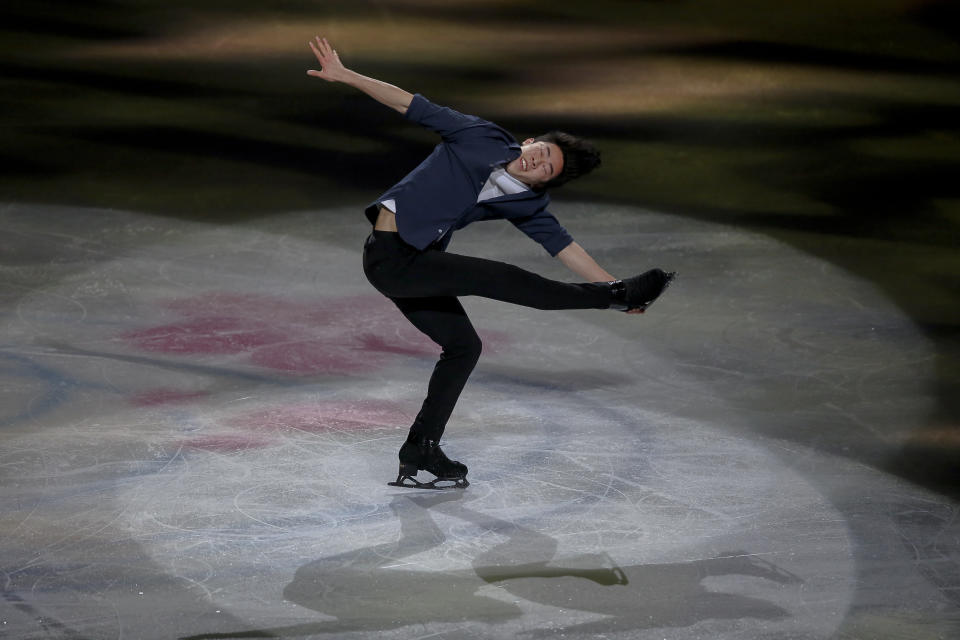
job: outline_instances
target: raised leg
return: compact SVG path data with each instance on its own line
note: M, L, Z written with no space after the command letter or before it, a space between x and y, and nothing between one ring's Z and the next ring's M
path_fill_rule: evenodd
M374 231L367 243L364 254L364 267L368 280L383 294L392 298L450 297L475 295L539 309L565 309L608 308L613 300L611 284L607 283L569 283L552 280L507 263L434 250L418 251L403 242L396 233Z

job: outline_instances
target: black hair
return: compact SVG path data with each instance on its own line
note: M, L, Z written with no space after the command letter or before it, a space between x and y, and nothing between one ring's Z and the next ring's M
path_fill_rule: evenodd
M562 171L543 185L544 188L558 187L575 178L590 172L601 164L600 152L591 142L561 131L551 131L545 134L535 137L535 141L542 141L555 144L561 149L564 161Z

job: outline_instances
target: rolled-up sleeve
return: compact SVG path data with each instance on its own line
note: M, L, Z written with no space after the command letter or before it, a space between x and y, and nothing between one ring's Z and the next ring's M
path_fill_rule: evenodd
M437 133L446 139L454 139L460 133L466 130L489 125L488 121L475 116L461 113L451 108L434 104L418 93L413 98L405 114L406 118Z
M537 242L553 257L573 242L573 238L551 213L544 209L530 216L509 219L513 224L531 239Z

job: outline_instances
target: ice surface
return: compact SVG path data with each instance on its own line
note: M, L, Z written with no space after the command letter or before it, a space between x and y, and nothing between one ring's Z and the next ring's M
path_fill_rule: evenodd
M829 638L841 633L887 637L878 628L948 637L958 622L957 505L881 472L871 464L901 445L930 408L931 346L906 318L867 283L761 235L628 207L566 202L555 207L567 230L611 272L625 277L656 265L682 274L660 302L643 316L597 311L547 312L471 298L463 301L484 342L484 354L445 435L447 452L471 466L466 492L423 492L387 487L396 474L396 452L419 405L438 350L367 284L360 269L360 249L368 229L359 208L288 213L241 224L215 225L123 212L6 204L0 211L4 231L17 240L2 261L0 440L0 637L90 637L380 637ZM488 222L457 233L450 250L512 262L551 277L570 279L558 264L508 224Z

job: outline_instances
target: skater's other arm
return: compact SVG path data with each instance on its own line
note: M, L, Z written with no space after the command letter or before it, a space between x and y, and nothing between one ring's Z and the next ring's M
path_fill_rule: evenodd
M315 42L310 40L309 44L321 65L321 70L309 70L306 74L332 82L340 82L358 89L383 104L405 115L413 97L410 93L396 86L371 78L364 76L346 68L340 61L337 53L325 38L317 36Z
M575 241L555 255L565 266L588 282L608 282L617 279L596 263L592 257Z
M565 266L588 282L610 282L617 279L596 263L593 259L578 243L574 241L556 255ZM629 314L642 314L645 310L635 309L625 312Z

